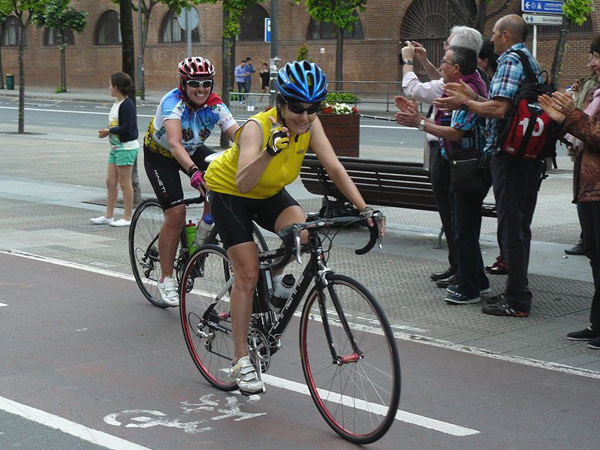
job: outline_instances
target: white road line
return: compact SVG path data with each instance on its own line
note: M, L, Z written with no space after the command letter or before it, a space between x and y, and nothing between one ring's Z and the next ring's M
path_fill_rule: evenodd
M1 303L0 302L0 307L8 306L6 305L8 304Z
M0 397L0 409L9 413L63 432L76 437L84 441L110 449L117 450L151 450L148 448L108 434L100 431L89 428L58 416L2 397Z
M410 334L394 331L394 337L397 339L441 347L451 350L528 366L560 372L572 375L582 376L596 379L600 379L600 372L570 366L556 363L503 354L498 353L488 350L454 343L417 334ZM82 264L55 259L16 250L0 250L0 253L5 254L23 257L31 259L86 271L133 281L135 280L133 276L113 271L87 266ZM358 327L362 330L378 334L382 331L362 324L353 324ZM392 328L401 328L401 326L395 326L395 324L391 324ZM296 315L299 316L300 312L296 311Z
M398 410L395 418L397 420L412 424L454 436L466 436L479 434L479 431L444 422L404 411ZM262 374L263 380L270 385L305 395L310 395L308 387L304 384L266 374ZM339 401L348 406L353 406L379 414L383 415L387 412L383 406L369 402L356 400L346 396L342 396L334 393L338 398L333 398L331 394L329 397L333 401ZM323 393L328 394L324 390Z
M84 114L93 115L97 115L106 116L107 112L105 111L97 111L99 112L91 111L84 111L62 110L53 109L33 108L25 108L26 111L34 111L60 113ZM138 114L137 117L143 117L147 118L154 117L154 115L150 115ZM9 109L14 110L19 108L11 107L0 106L0 109Z

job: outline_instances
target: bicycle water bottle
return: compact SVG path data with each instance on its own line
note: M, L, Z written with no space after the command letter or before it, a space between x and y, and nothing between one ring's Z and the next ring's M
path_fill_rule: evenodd
M287 300L290 296L293 290L295 283L295 277L291 274L287 274L285 275L278 275L273 277L273 294L271 297L271 302L274 306L278 308L282 308Z
M186 239L190 255L196 251L197 247L195 244L195 239L197 232L198 227L190 219L185 229L186 233Z
M204 216L203 221L199 221L195 238L195 246L199 247L205 244L206 239L212 229L213 225L213 220L212 215L209 213Z

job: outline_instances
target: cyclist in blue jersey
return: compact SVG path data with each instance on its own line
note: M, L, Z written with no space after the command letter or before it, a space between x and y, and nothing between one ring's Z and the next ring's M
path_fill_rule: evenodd
M170 306L177 306L179 302L176 280L173 276L173 267L180 234L185 224L186 207L181 202L183 198L183 191L179 174L180 169L189 176L191 185L205 195L206 189L203 174L207 167L204 158L214 152L204 144L216 126L232 140L239 127L228 108L213 91L215 68L208 59L200 57L189 57L178 64L179 86L164 95L159 104L155 116L150 122L144 138L144 163L146 172L164 212L165 222L160 232L158 245L162 272L158 287L163 302Z

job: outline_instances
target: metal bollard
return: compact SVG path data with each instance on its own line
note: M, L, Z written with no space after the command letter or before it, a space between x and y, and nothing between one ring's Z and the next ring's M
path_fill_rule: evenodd
M6 89L9 90L14 90L14 75L12 74L6 74Z

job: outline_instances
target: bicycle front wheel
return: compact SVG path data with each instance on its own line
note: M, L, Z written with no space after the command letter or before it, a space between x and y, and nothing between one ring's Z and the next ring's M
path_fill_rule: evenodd
M200 247L187 262L181 285L187 289L180 289L180 318L186 345L197 368L208 382L217 388L226 391L237 390L237 384L229 376L234 353L230 312L230 295L233 283L233 273L231 265L224 250L217 245L206 245Z
M158 281L161 275L161 267L158 248L158 237L164 222L164 216L163 211L158 201L153 199L149 199L142 202L136 209L131 222L129 233L129 253L131 266L136 282L146 299L155 306L166 309L167 305L161 299L158 289Z
M370 292L355 280L342 275L330 274L327 279L328 283L321 292L315 285L309 293L301 316L300 333L300 354L305 377L310 393L317 408L330 427L342 437L354 443L365 444L378 440L385 434L394 421L400 398L401 381L398 351L390 326L382 310Z

